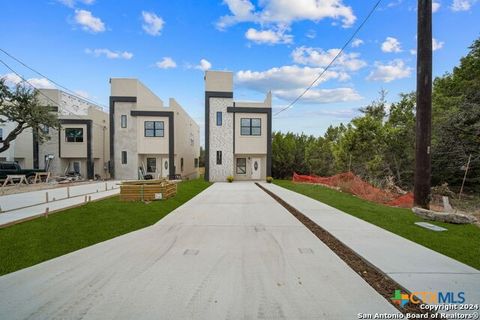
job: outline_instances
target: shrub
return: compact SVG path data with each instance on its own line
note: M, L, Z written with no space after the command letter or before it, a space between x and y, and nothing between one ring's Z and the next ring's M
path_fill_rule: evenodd
M234 177L232 176L228 176L227 179L228 182L231 183L234 181Z
M268 183L272 183L273 182L273 178L270 176L269 175L266 179L267 184Z

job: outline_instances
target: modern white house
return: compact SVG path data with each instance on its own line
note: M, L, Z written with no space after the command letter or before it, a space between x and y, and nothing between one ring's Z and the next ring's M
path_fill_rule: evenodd
M51 106L53 112L57 112L61 125L61 130L45 128L51 139L43 143L39 143L33 134L33 162L35 168L44 168L49 160L49 171L56 175L62 175L73 172L79 174L85 179L103 178L109 178L108 166L109 158L109 118L107 113L100 107L76 96L57 89L40 89L39 99L46 105Z
M270 91L266 96L265 100L260 102L250 102L234 101L233 96L233 73L221 71L206 71L205 76L205 180L210 181L225 181L228 176L232 176L237 180L262 180L271 175L272 135L272 100Z
M16 161L24 168L42 169L47 168L55 176L61 176L73 172L80 175L85 179L104 178L109 178L108 166L109 158L109 116L102 108L79 97L57 89L39 89L40 93L38 97L41 104L50 108L52 112L57 113L61 126L61 130L46 127L42 129L49 135L50 139L42 143L38 141L36 134L31 128L27 129L23 132L12 142L11 147L0 155L0 160ZM6 122L1 128L2 134L6 136L15 124Z
M199 141L199 127L195 122L173 98L169 98L169 106L165 106L162 100L137 79L113 78L109 80L111 85L110 108L110 156L111 160L110 171L113 178L122 180L137 179L149 174L154 178L167 178L172 179L180 177L186 179L196 178L198 174L199 154L200 150Z

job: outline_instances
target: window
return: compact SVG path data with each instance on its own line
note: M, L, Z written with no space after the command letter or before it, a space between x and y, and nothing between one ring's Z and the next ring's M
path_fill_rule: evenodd
M127 164L127 151L122 151L121 156L121 163L123 164Z
M74 161L73 164L73 172L77 173L75 174L80 174L80 162L76 161Z
M156 158L148 158L146 159L147 165L147 172L152 172L152 173L156 172Z
M66 128L65 131L65 140L68 142L83 142L83 128Z
M241 118L241 135L254 136L260 136L261 134L261 119L259 118Z
M0 128L0 141L3 141L3 128Z
M184 168L184 160L185 159L181 158L181 172L183 172Z
M0 165L3 170L9 170L16 171L17 169L17 165L16 167L15 163L4 163Z
M236 161L236 173L239 174L246 174L246 158L237 158Z
M127 128L127 116L125 115L121 115L121 128Z
M145 129L144 136L147 137L164 137L164 122L162 121L145 121L144 124Z
M194 160L194 167L197 168L199 167L199 160L200 159L196 158Z
M221 126L222 124L222 112L217 112L216 115L216 124L217 126Z
M216 154L216 163L217 165L221 165L222 163L222 151L217 151Z

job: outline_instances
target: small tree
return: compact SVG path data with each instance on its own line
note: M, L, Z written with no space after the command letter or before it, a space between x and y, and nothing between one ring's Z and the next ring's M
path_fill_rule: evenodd
M4 79L0 79L0 123L10 122L15 123L14 129L5 137L0 142L0 153L9 149L11 142L15 140L26 128L31 128L36 132L38 141L43 142L51 138L41 127L48 127L58 129L61 127L56 113L51 112L50 107L41 104L38 99L38 90L32 89L21 83L12 88L7 85Z

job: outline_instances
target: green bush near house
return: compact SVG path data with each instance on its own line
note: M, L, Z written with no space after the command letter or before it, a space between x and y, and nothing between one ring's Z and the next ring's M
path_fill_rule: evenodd
M394 208L378 204L361 199L349 194L340 192L323 186L308 184L300 184L285 180L275 180L275 184L317 200L403 237L478 269L480 269L480 228L475 225L459 225L428 221L428 222L448 229L448 231L441 232L437 232L422 228L414 224L415 222L426 221L416 216L410 209Z
M160 201L155 201L148 204L141 202L120 202L118 197L114 197L87 204L83 206L53 214L46 218L40 218L8 227L0 230L0 276L65 254L133 231L152 225L212 184L201 179L179 182L177 193L175 197Z
M266 177L266 182L268 183L272 183L273 182L273 178L271 176L267 176L269 177Z
M231 183L234 181L234 177L232 176L228 176L227 179L228 182Z

